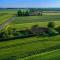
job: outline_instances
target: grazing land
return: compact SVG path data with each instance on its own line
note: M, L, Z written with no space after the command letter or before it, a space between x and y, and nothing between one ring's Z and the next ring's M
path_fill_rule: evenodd
M50 15L47 15L43 16L34 16L22 17L15 17L17 18L13 21L12 22L11 24L7 26L7 30L9 28L16 28L18 31L20 29L21 30L30 28L34 25L39 25L41 27L47 27L48 22L52 21L55 22L56 27L59 26L60 26L60 15L52 15L54 16Z
M6 41L1 41L0 44L0 60L60 60L60 56L59 58L60 54L60 33L59 35L53 36L35 36L24 38L14 39ZM47 24L50 22L54 22L55 24L55 28L59 26L60 26L60 11L59 13L57 12L50 12L52 13L48 12L44 12L43 15L44 16L19 16L21 17L16 16L14 20L6 26L3 30L7 30L15 28L17 31L28 29L32 29L30 28L34 25L38 25L40 27L47 27ZM0 11L0 22L1 20L0 24L3 24L5 22L17 13L17 10L9 10L7 11L6 9L4 13L4 9L3 11Z
M14 15L8 14L0 14L0 26L2 24L13 16Z
M0 60L5 59L21 59L26 57L31 56L38 54L43 54L44 52L43 51L46 51L47 54L50 50L51 52L51 49L54 51L59 49L60 47L59 48L60 44L60 37L59 39L60 36L55 36L53 37L44 37L46 38L40 37L35 37L22 39L18 39L14 41L15 40L5 42L1 42L0 45L0 54L1 52L0 56ZM9 44L8 45L8 43L9 43ZM44 49L45 49L46 50L44 50ZM40 51L41 51L41 52L40 53ZM58 54L59 54L59 53L58 52ZM43 56L44 58L44 55ZM53 57L53 56L52 55L52 57ZM29 59L28 58L28 60L29 60ZM33 59L32 58L32 60L33 60ZM37 59L36 58L36 60L37 60Z
M46 22L51 21L60 21L60 15L52 15L54 16L50 15L51 16L45 15L47 16L33 16L21 17L16 17L16 19L11 23L14 24L19 24L26 23L39 22L44 22L48 21Z

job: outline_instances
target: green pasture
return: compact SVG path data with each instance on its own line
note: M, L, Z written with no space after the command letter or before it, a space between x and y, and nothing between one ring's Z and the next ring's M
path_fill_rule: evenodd
M50 37L43 37L45 38L41 37L34 37L21 39L14 40L2 42L0 42L0 60L2 60L6 59L7 60L12 59L16 59L16 60L21 58L22 57L26 57L24 56L28 57L29 53L39 51L42 49L48 49L49 52L49 49L47 48L52 47L58 45L60 45L60 40L59 36L60 38L59 34L58 36ZM42 51L41 55L43 53ZM31 54L34 55L34 54L35 53ZM40 54L39 52L38 54ZM58 47L57 48L58 50Z
M29 23L36 22L40 22L53 21L60 21L60 15L52 15L54 16L50 15L51 16L47 15L45 16L30 16L20 17L16 17L16 18L12 23L12 24L16 24Z
M58 49L53 51L52 51L40 54L35 55L28 57L27 57L23 59L17 59L20 60L60 60L60 49Z
M9 10L5 9L7 10L0 10L0 14L3 13L12 14L16 14L18 10L11 9Z
M52 21L55 22L55 27L60 26L60 15L48 15L44 16L30 16L20 17L16 17L14 21L12 21L12 23L7 26L6 29L12 28L16 28L17 30L28 29L32 27L34 25L39 25L41 27L47 27L47 24Z
M0 24L2 24L12 17L14 15L10 14L5 14L2 16L0 16Z
M13 40L8 41L0 42L0 60L45 60L43 59L47 60L51 59L49 60L55 60L53 59L58 60L59 59L60 60L59 55L60 57L60 48L59 50L60 42L60 35L56 35L58 36L46 37L38 37L40 36L26 38ZM16 17L14 21L11 21L13 22L9 24L6 28L7 29L16 28L16 30L20 30L29 29L34 25L37 25L41 27L47 27L48 22L52 21L55 22L55 27L60 26L60 14L56 13L58 14L53 13L55 14L52 13L52 16L50 12L50 14L46 13L45 15L41 16L30 16ZM1 11L0 9L0 14L3 13L8 13L3 15L3 16L0 15L0 24L4 23L6 21L12 17L14 13L15 15L17 11L16 10L14 11L15 10ZM40 51L44 49L48 50L45 52L41 52L37 53L35 52ZM50 51L50 48L53 47L54 47L56 46L56 50L55 48L53 48L53 51Z
M9 29L15 28L16 30L20 30L31 29L32 26L37 25L40 27L47 27L47 26L49 22L33 22L31 23L25 23L21 24L23 23L19 24L10 24L6 27L7 31ZM56 27L60 26L60 21L52 21L55 23L55 27Z
M45 11L44 13L43 11L43 15L60 15L60 11L58 12L54 11L56 12L52 11L48 12L49 11Z

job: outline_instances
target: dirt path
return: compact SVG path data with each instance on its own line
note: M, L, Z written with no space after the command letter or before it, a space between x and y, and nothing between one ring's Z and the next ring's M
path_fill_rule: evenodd
M10 23L17 17L15 16L13 16L13 17L9 19L2 24L0 26L0 30L1 30Z

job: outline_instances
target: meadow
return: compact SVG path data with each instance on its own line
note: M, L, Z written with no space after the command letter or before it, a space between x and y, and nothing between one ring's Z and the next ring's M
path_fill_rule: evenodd
M37 25L41 27L47 27L47 24L50 22L55 22L55 27L60 26L60 15L45 15L41 16L33 16L21 17L16 17L14 21L12 21L12 23L7 26L6 29L12 28L16 28L16 30L17 30L30 29L33 25Z
M56 50L60 49L59 45L60 47L60 37L59 39L60 36L55 36L53 37L44 37L46 38L40 37L34 37L22 39L18 39L14 41L15 40L5 42L1 42L0 45L0 60L6 59L7 60L11 59L9 60L13 59L11 60L15 59L13 60L17 59L15 60L21 59L26 57L31 56L38 54L40 54L51 51L52 49L53 51ZM44 57L44 56L43 55L43 57ZM28 58L28 60L29 60L29 59Z
M0 26L2 24L8 20L14 15L10 14L0 14Z
M52 15L54 16L50 15L44 15L46 16L42 15L44 16L33 16L21 17L16 17L16 19L11 23L14 24L19 24L26 23L39 22L45 22L48 21L46 22L51 21L60 21L60 15Z
M26 38L13 40L8 41L0 42L0 60L60 60L59 55L60 57L60 35L56 35L58 36L47 37L49 36L43 37L38 36ZM48 14L50 13L46 14L48 13L44 14L43 16L32 16L18 17L15 18L14 21L13 21L6 27L7 31L9 28L16 28L18 30L30 29L33 25L39 25L41 27L47 27L48 22L52 21L55 22L55 27L60 26L60 16L57 12L57 16L55 13L53 14L54 13L50 14L52 13ZM13 13L11 12L16 13L16 11L12 12L14 11L8 11L8 16L10 16L10 12ZM9 19L6 17L6 14L5 16L4 14L5 18L1 16L1 20L2 20L6 18L8 19L5 20ZM2 25L2 22L1 23Z
M5 13L12 14L16 14L18 9L17 10L15 9L2 9L1 8L0 13Z

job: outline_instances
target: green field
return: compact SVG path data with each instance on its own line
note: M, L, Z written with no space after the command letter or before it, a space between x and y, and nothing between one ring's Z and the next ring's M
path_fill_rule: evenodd
M0 60L60 60L60 35L56 35L58 36L47 37L49 36L43 37L41 37L39 36L26 38L13 40L8 41L0 42ZM57 16L54 12L54 15L52 12L52 15L47 13L45 15L41 16L29 16L25 17L27 16L23 17L17 17L13 20L15 21L13 21L6 27L7 31L9 28L16 28L16 30L20 30L29 29L34 25L39 25L41 27L47 27L48 22L52 21L55 22L55 27L60 26L60 16L57 12ZM16 9L14 12L9 10L10 11L6 11L4 12L8 14L4 14L3 16L0 15L1 18L0 19L1 22L0 23L1 24L8 20L8 19L12 17L13 14L16 14ZM0 13L3 12L4 13L2 10Z
M60 60L60 49L58 49L50 52L46 52L47 53L38 54L30 57L26 57L26 58L22 59L21 60ZM20 59L19 60L20 60Z
M47 16L34 16L22 17L16 17L16 18L11 24L7 26L7 30L9 28L16 28L18 30L28 29L32 27L34 25L39 25L41 27L47 27L48 22L52 21L55 22L56 27L59 26L60 26L60 15L52 15L54 16L50 15L45 15Z
M9 60L9 59L12 59L13 60L13 59L20 59L20 58L25 57L25 56L28 57L30 53L33 56L34 54L42 54L43 52L36 53L37 51L40 51L41 49L46 49L47 51L46 52L50 51L51 47L54 47L55 46L56 48L53 48L53 52L55 49L57 50L58 49L60 48L58 46L60 46L60 38L59 38L60 36L54 36L54 37L45 37L44 39L43 37L32 37L32 38L18 39L18 40L15 40L15 41L13 40L12 41L2 42L0 43L0 60L5 59ZM57 46L57 45L59 45ZM34 52L34 53L33 53Z
M3 13L14 14L18 13L17 12L17 10L13 9L8 10L6 9L4 10L3 8L1 11L0 9L0 14Z
M0 15L0 26L2 24L13 16L14 15L8 14L2 14L4 15Z
M29 23L36 22L40 22L53 21L60 21L60 15L52 15L54 16L50 15L51 16L45 15L47 16L33 16L21 17L16 17L15 21L12 22L12 24L16 24Z

